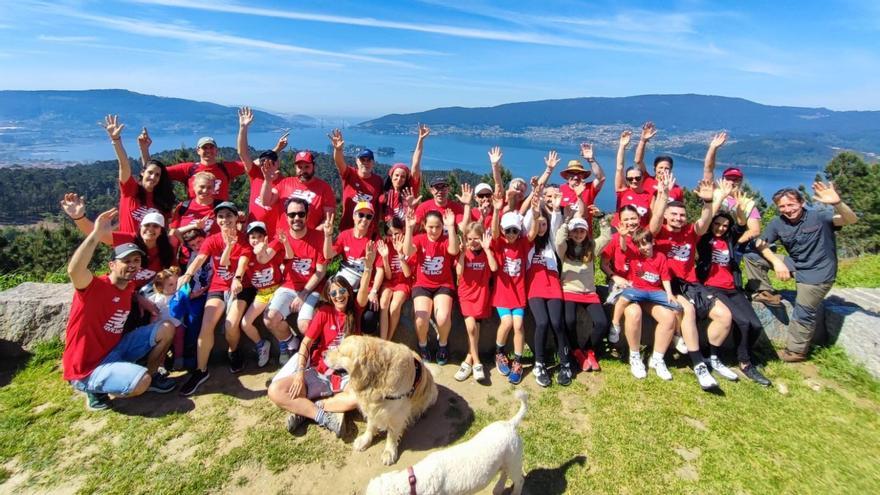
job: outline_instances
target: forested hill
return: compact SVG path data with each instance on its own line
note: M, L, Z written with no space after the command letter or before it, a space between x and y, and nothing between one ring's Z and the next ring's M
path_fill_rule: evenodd
M60 214L59 203L65 192L75 192L86 197L88 205L88 213L92 218L100 211L116 206L118 202L118 163L113 160L56 169L21 167L0 168L0 194L4 204L0 212L0 224L22 225L36 222L47 216ZM331 155L323 153L315 153L317 175L329 183L339 198L343 189ZM482 179L478 175L462 170L444 171L433 170L423 172L423 187L433 176L450 174L456 181L475 184ZM168 164L198 160L194 149L161 152L152 156ZM249 191L247 177L239 177L233 183L230 196L239 205L246 209ZM285 151L282 155L282 170L285 175L292 175L292 152ZM237 160L237 152L231 148L220 148L221 155L227 160ZM388 169L387 165L377 164L375 172L384 178ZM136 172L140 170L139 161L131 158L132 167ZM178 196L182 199L185 194L182 187L178 187Z
M513 131L534 127L557 127L581 123L598 125L611 124L639 125L647 119L653 120L660 128L678 132L684 132L708 129L725 129L733 133L745 133L796 132L853 134L880 130L880 111L835 111L823 108L790 107L765 105L739 98L690 94L675 95L646 95L614 98L592 97L511 103L490 107L469 108L449 107L408 114L391 114L359 124L360 127L383 130L401 125L410 127L419 122L431 125L496 126Z

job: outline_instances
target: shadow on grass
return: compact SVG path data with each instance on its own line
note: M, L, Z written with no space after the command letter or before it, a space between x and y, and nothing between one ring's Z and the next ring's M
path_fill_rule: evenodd
M545 468L533 469L525 475L524 493L548 495L554 495L567 493L568 489L568 483L566 478L567 472L575 465L582 466L587 462L587 457L583 455L579 455L574 457L558 467L553 469Z
M424 451L449 445L460 439L474 421L474 412L463 397L447 387L438 384L438 397L436 402L420 419L410 426L404 434L399 446L399 450Z
M176 391L166 394L146 393L136 397L128 399L113 399L113 410L120 414L128 416L137 416L155 418L177 413L186 413L195 409L195 405L193 401L186 397L179 396Z

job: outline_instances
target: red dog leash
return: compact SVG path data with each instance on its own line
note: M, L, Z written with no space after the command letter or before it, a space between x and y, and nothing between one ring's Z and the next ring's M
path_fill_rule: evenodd
M410 485L410 495L417 495L416 486L416 479L412 465L407 468L409 485Z

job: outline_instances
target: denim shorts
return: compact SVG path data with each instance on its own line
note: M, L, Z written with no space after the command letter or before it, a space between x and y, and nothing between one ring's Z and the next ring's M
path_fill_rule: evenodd
M496 309L500 319L506 316L510 316L524 318L524 308L507 308L497 307Z
M268 307L269 310L277 311L285 320L291 313L291 304L299 292L286 287L279 287L274 293ZM303 303L297 315L297 321L310 321L314 316L316 306L319 300L319 292L311 292Z
M677 303L670 303L664 290L643 290L630 287L626 287L622 292L619 297L631 302L645 302L660 305L675 311L682 311L682 307Z
M81 392L106 393L123 396L130 394L137 386L148 370L144 367L134 363L148 354L156 344L156 336L162 320L151 324L139 327L123 336L119 343L115 346L89 376L82 379L70 381L73 387Z

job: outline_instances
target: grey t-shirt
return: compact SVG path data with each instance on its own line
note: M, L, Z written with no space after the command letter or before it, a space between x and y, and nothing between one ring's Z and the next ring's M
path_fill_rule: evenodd
M780 216L771 220L760 237L769 243L779 240L788 252L795 268L795 278L797 282L809 284L820 284L834 282L837 273L836 228L833 222L834 211L827 208L819 209L805 208L804 213L797 222L792 223Z

